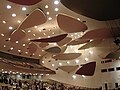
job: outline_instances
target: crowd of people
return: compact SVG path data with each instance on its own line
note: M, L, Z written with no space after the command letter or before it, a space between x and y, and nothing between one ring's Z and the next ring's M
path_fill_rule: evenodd
M76 86L71 85L62 83L56 81L50 80L45 81L37 80L20 80L14 79L10 77L4 76L0 76L0 84L1 82L0 90L100 90L100 88L88 88ZM13 88L10 88L11 87Z

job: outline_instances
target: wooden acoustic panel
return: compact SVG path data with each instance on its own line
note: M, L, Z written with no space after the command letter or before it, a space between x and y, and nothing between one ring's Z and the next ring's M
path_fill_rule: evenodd
M120 59L120 52L116 52L118 51L114 52L111 52L107 55L106 55L104 59Z
M87 49L89 48L98 46L102 41L103 40L94 40L90 42L89 42L78 49L78 50L82 50Z
M72 40L73 39L69 37L65 37L64 39L56 43L60 46L62 46L66 44Z
M78 70L77 70L76 74L88 76L93 76L95 71L96 66L96 62L89 62L89 63L82 65L82 67Z
M81 39L75 39L77 40L72 40L71 42L66 45L68 46L73 45L77 45L87 43L91 40Z
M32 5L36 4L41 1L43 0L7 0L9 1L17 4L24 5Z
M61 52L61 48L56 46L55 47L51 47L45 50L46 52L53 53L60 53Z
M87 26L83 23L76 19L66 15L62 14L58 14L57 19L58 25L60 28L62 30L66 32L71 33L79 32L87 30Z
M96 39L104 39L113 38L119 36L120 36L119 32L120 34L120 30L116 29L118 28L113 28L113 30L112 30L108 28L99 28L101 29L97 29L86 32L80 39L89 39L87 40Z
M38 45L42 48L43 48L49 45L49 43L41 43Z
M17 30L13 31L10 37L10 41L13 42L19 41L23 39L23 37L24 39L26 35L25 31L21 30Z
M46 22L47 20L47 18L43 12L39 9L35 9L32 13L28 15L18 28L18 29L22 29L22 30L32 27L40 25Z
M77 58L82 54L80 53L62 53L64 54L59 54L55 56L53 56L54 59L61 60L72 60Z
M29 47L29 51L31 54L35 53L38 48L36 44L32 43L30 43L28 47Z
M80 66L77 65L75 66L63 66L57 67L64 71L69 73L74 71Z
M58 42L65 38L67 35L68 34L62 34L60 35L48 38L36 39L31 40L31 41L36 42L47 42L51 43Z

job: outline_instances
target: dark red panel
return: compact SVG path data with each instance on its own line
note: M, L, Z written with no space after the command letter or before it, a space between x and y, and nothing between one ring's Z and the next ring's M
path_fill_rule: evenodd
M76 74L88 76L93 76L95 71L96 66L96 62L91 62L83 65L82 66L76 73Z
M37 42L48 42L53 43L51 42L55 43L53 42L58 42L65 38L67 35L68 34L64 34L56 36L49 38L37 39L32 40L30 41Z
M33 5L41 1L42 0L7 0L9 1L17 4L24 5Z

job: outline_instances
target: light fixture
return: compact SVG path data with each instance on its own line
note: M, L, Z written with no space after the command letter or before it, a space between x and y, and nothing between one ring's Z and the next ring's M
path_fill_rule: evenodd
M75 60L75 61L78 65L79 61L79 60Z
M45 35L46 35L46 33L42 33Z
M13 47L11 47L10 50L13 50Z
M80 21L80 18L78 18L76 19Z
M21 50L18 50L18 52L21 52Z
M93 51L89 51L90 54L93 54Z
M7 22L5 21L1 21L5 24Z
M6 47L6 45L2 46L5 47Z
M59 9L57 8L55 8L55 11L59 11Z
M4 34L1 34L1 36L4 36Z
M70 61L67 61L67 64L70 64Z
M45 5L45 8L48 8L48 5Z
M50 18L49 16L48 20L52 20L51 16Z
M28 30L28 32L31 32L31 30Z
M62 66L62 63L59 63L60 66Z
M41 62L44 64L44 61Z
M53 31L52 34L55 34Z
M7 9L11 9L11 6L9 5L7 5Z
M56 65L52 64L53 67Z
M76 75L72 75L72 78L75 79L76 79Z
M41 56L40 53L39 56Z
M23 44L23 47L25 47L25 44Z
M9 28L10 30L14 28L10 26Z
M13 12L12 17L16 17L16 14L14 13Z
M82 75L82 77L87 77L84 75Z
M36 36L36 34L33 34L33 36Z
M54 2L55 5L58 5L60 3L58 2L60 1L56 0Z
M34 28L37 28L37 26L34 26Z
M19 43L17 40L16 43Z
M51 13L47 12L46 14L49 15Z
M86 58L85 57L85 61L88 61L90 59Z
M26 11L26 7L22 7L22 11Z
M21 21L19 20L16 22L21 23Z
M27 54L28 54L28 52L24 52Z

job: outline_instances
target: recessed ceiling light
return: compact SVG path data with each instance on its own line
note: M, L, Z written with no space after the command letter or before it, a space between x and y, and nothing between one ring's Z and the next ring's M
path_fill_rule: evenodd
M9 5L7 5L7 9L11 9L11 6Z
M34 26L34 28L37 28L37 26Z
M93 54L93 51L89 51L90 54Z
M36 36L36 34L33 34L33 36Z
M13 50L13 47L11 47L10 50Z
M78 18L76 19L80 21L80 18Z
M86 58L85 57L85 61L88 61L90 59Z
M41 39L41 37L37 38L40 39Z
M67 64L70 64L70 61L67 61Z
M60 66L62 66L62 63L59 63Z
M31 32L31 30L28 30L28 32Z
M25 44L23 44L23 47L25 47Z
M46 14L49 15L51 13L47 12Z
M41 30L38 31L41 32Z
M9 41L11 38L8 38Z
M30 41L30 38L27 39Z
M55 8L55 11L59 11L59 9L57 8Z
M75 60L76 63L79 63L79 60Z
M60 4L59 3L59 1L55 0L54 3L56 5Z
M16 17L16 14L14 13L13 12L12 17Z
M21 52L21 50L18 50L18 52Z
M19 21L18 19L18 23L21 23L20 19Z
M1 34L1 36L4 36L4 34Z
M47 37L50 38L50 36Z
M19 43L17 40L16 43Z
M22 7L22 11L26 11L26 7Z
M87 77L84 75L82 75L82 77Z
M53 67L56 65L52 64Z
M1 21L5 24L7 22L5 21Z
M10 26L9 29L13 29L14 28Z
M48 20L52 20L51 16L50 18L49 16Z
M41 56L40 53L39 56Z
M75 79L76 79L76 75L72 75L72 78Z
M45 35L46 35L46 33L42 33Z
M41 62L44 64L44 61Z
M45 8L48 8L48 5L45 5Z
M43 49L42 52L44 51Z
M6 47L6 45L2 46L5 47Z
M28 52L24 52L27 54L28 54Z
M52 34L55 34L53 31Z

